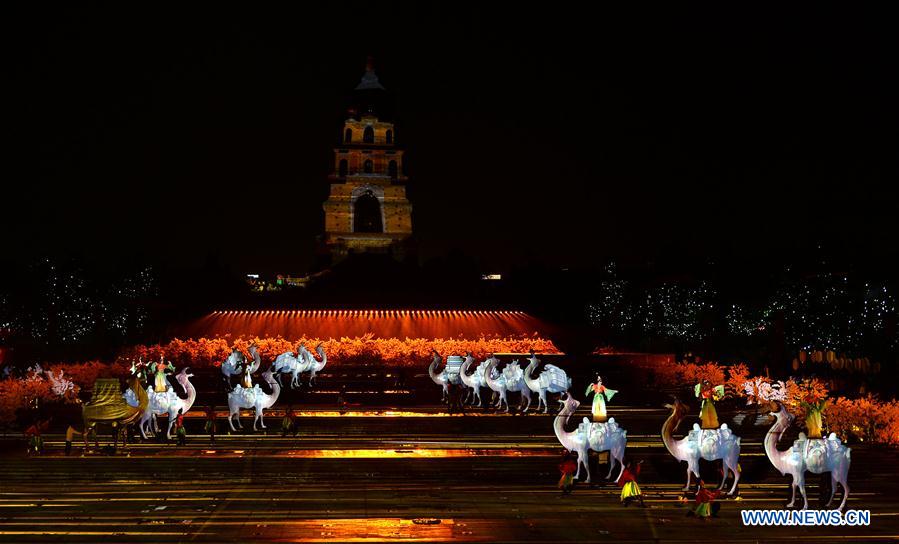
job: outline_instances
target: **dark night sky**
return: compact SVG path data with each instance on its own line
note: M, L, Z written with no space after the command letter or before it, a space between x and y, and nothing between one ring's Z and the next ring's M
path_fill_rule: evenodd
M318 10L299 2L295 11L221 11L220 5L167 11L39 11L7 14L6 126L13 139L2 195L8 255L77 253L100 261L128 256L182 263L200 263L214 253L241 271L300 272L311 262L315 236L321 232L331 148L337 143L346 94L359 81L367 53L375 56L381 82L396 94L399 142L406 147L415 228L425 258L457 248L491 268L537 260L567 266L590 265L609 257L634 260L671 257L760 259L797 255L820 242L857 260L895 257L897 203L886 190L897 181L897 75L894 19L854 4L851 11L818 5L760 10L696 7L585 12L558 4L510 4L507 10L452 2L441 5L373 3L341 4Z

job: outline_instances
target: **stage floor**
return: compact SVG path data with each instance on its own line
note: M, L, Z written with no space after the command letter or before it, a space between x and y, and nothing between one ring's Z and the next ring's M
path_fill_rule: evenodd
M899 534L899 501L894 490L899 474L896 449L853 445L849 508L871 509L870 527L763 528L742 526L739 511L745 508L781 508L789 498L788 477L781 477L769 463L760 444L768 425L744 424L740 500L724 500L719 518L705 522L684 516L687 508L678 501L685 471L668 454L657 435L665 410L619 408L612 413L629 432L628 457L645 461L640 481L648 508L621 507L618 486L604 481L607 465L594 466L595 486L579 485L571 496L562 497L556 488L560 447L552 432L552 416L444 416L438 406L409 409L410 414L375 415L371 407L346 416L318 415L300 418L298 437L280 438L280 417L268 417L269 433L223 434L212 447L205 435L191 434L186 447L153 442L133 444L129 455L82 455L78 444L70 457L63 456L61 436L49 434L47 455L28 459L21 438L5 437L0 445L5 474L0 489L0 537L4 542L281 541L342 542L346 541L609 542L807 540L880 540ZM819 477L808 475L811 507L817 506ZM703 464L704 477L717 483L716 465ZM191 420L187 428L198 433L202 421Z

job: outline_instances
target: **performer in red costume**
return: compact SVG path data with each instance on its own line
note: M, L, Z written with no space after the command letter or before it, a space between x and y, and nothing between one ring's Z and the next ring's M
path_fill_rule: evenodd
M559 469L561 473L561 477L559 481L558 486L562 491L563 494L570 494L574 485L574 475L577 470L577 464L571 452L567 451L563 454L563 460L559 465Z
M690 516L694 515L705 520L713 516L717 518L717 513L720 508L720 503L714 503L715 499L719 498L722 492L716 489L709 490L705 485L704 481L700 479L699 484L699 488L697 492L694 505L686 515Z
M622 472L617 482L622 488L620 499L626 508L631 502L637 501L641 507L645 507L641 490L638 485L636 480L639 475L641 470L642 460L637 463L629 462L626 467Z

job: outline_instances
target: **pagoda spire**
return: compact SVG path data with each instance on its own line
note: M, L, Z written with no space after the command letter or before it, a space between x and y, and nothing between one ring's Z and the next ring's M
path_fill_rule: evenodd
M360 83L356 86L355 90L369 90L373 89L386 90L380 83L374 69L374 59L370 54L367 58L365 74L362 77Z

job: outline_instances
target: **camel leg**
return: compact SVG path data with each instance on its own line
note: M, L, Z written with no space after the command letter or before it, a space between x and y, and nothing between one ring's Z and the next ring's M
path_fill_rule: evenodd
M850 491L848 484L848 474L849 466L844 465L839 467L837 471L832 472L832 478L842 486L843 490L843 497L839 509L840 511L844 511ZM835 490L836 485L832 483L832 486Z
M228 419L229 425L232 431L236 431L237 430L234 425L234 420L236 417L238 425L240 425L239 418L239 409L234 406L229 404L229 415Z
M266 427L264 424L264 410L258 410L257 412L259 421L261 429L266 429Z
M147 436L145 432L145 426L147 425L149 418L146 413L141 417L138 425L141 435L144 440L147 440Z
M831 493L828 501L825 506L827 507L831 507L836 492L837 486L837 479L832 471L830 481L831 479Z
M686 472L687 478L686 484L682 491L687 491L691 488L690 487L692 472L692 467L688 464Z
M624 456L624 452L622 451L620 455L617 460L618 460L619 466L620 468L619 473L615 481L617 483L620 479L622 475L625 468L625 466L623 462Z
M843 479L839 481L840 484L843 488L843 498L839 507L839 511L844 511L849 495L848 478L845 477L848 475L844 475Z
M169 423L167 427L166 436L167 439L170 440L172 439L171 432L176 420L176 416L171 415L173 414L169 414Z
M796 498L797 483L796 482L796 476L793 476L792 479L791 486L792 492L792 496L791 500L786 506L786 508L791 508L794 506Z
M805 487L804 474L799 475L799 484L798 486L803 499L803 510L808 510L808 503L806 491Z
M734 481L727 495L733 495L737 488L741 476L739 468L738 460L735 460L729 468L734 475ZM725 475L726 478L726 472Z
M616 458L610 450L609 455L609 471L606 477L607 481L611 476L615 466L616 460Z
M582 466L587 474L586 483L590 483L591 479L590 471L588 463L588 452L587 448L577 449L578 461L578 470L575 478L580 480L581 468Z
M548 413L549 410L546 396L546 392L542 391L541 390L540 397L540 402L542 402L543 406L543 412L544 414ZM539 403L538 405L538 411L539 409Z

